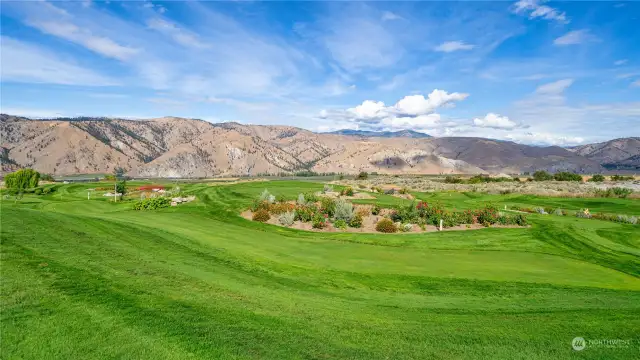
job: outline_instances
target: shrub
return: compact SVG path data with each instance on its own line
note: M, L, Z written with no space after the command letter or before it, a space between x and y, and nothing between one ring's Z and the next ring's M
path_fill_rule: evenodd
M373 191L378 193L382 193L384 192L382 188L380 187L372 187L372 189Z
M327 215L319 213L316 213L313 218L312 224L313 228L318 228L316 229L324 228L328 222Z
M587 181L592 182L601 182L605 181L605 177L604 176L600 174L595 174L597 175L594 175Z
M307 192L305 193L304 194L304 199L308 202L315 203L319 201L320 199L315 193L311 192Z
M548 214L545 210L544 208L540 207L535 207L534 206L533 211L539 214Z
M454 184L463 183L463 180L459 177L450 176L446 176L444 180L445 183L449 183Z
M271 195L267 189L265 189L261 194L259 197L259 201L261 202L266 201L268 202Z
M381 210L380 206L376 204L374 204L371 210L371 214L373 215L377 215L380 214Z
M282 213L278 218L279 223L285 226L290 226L294 223L296 215L295 211L287 211L289 212Z
M272 204L269 204L268 208L264 208L269 210L268 211L273 214L281 214L292 211L295 209L295 205L288 203L276 203Z
M611 190L615 196L622 198L626 198L629 195L633 193L633 190L626 188L616 187L612 187Z
M398 231L398 230L395 224L390 219L386 218L384 218L379 221L376 225L376 231L386 233L394 233Z
M347 196L352 196L354 195L354 191L352 187L346 187L341 190L340 195Z
M280 203L285 203L287 201L285 196L281 194L280 194L276 196L276 201Z
M512 191L508 189L504 189L506 190L500 190L500 192L498 192L502 195L507 195L512 193Z
M388 189L384 191L384 194L391 195L395 194L396 193L396 189L394 188L390 188L392 189Z
M555 215L560 216L565 216L566 214L567 213L563 210L559 208L558 208L553 211L554 216Z
M527 219L525 215L521 214L515 214L513 217L513 222L517 225L521 226L525 226L528 225Z
M576 212L575 216L581 218L591 218L592 216L589 212L589 210L587 209L581 209L580 211Z
M350 203L343 199L338 199L335 203L335 211L334 216L336 220L344 220L347 222L353 218L354 214L353 204Z
M321 198L321 206L320 211L325 214L326 214L330 217L333 217L335 213L336 203L334 199L326 197Z
M621 181L634 180L634 177L632 176L614 175L612 177L611 175L611 180L614 181Z
M356 178L356 180L364 180L368 179L368 173L366 172L360 172Z
M253 214L252 218L254 221L265 222L269 220L270 219L270 215L268 211L264 209L260 209L254 213Z
M171 204L171 199L164 197L158 197L156 198L152 198L141 200L133 204L133 210L156 210L156 209L169 207Z
M296 208L295 214L295 219L304 222L308 222L312 220L315 214L315 212L313 208L308 206L300 206Z
M49 187L45 188L43 188L43 194L45 195L51 193L55 191L55 188Z
M358 184L358 188L361 189L365 189L366 187L366 185L362 184Z
M477 222L482 224L486 226L486 224L492 224L496 223L498 218L498 214L497 210L494 206L488 205L484 208L476 211Z
M43 193L43 189L41 188L36 188L34 191L35 195L42 195Z
M251 210L254 212L263 209L268 211L270 207L268 200L261 200L257 199L252 203Z
M328 184L324 184L323 187L323 193L332 192L334 191L333 186Z
M402 232L411 232L413 229L413 224L407 223L405 224L403 224L400 228Z
M355 214L349 222L349 226L355 228L360 228L362 227L363 219L362 215L360 214Z
M298 196L297 200L297 204L300 205L306 205L307 202L304 195L301 192Z
M40 174L40 179L41 181L54 182L55 180L51 174Z
M343 220L338 220L334 222L334 227L338 228L343 230L347 228L347 222L346 222Z
M534 172L533 177L534 180L537 181L546 181L553 180L554 178L551 174L545 171L541 170Z
M409 189L407 187L403 187L403 188L399 190L399 194L409 194Z
M567 172L559 172L554 175L554 179L557 181L579 181L581 182L583 180L581 175L575 173Z

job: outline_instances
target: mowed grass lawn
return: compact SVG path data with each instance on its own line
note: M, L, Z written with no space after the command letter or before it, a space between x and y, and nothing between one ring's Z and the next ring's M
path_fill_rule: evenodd
M3 200L1 211L1 359L569 359L637 359L640 348L640 227L603 221L538 215L530 215L530 229L492 229L422 234L374 234L310 233L248 221L238 216L264 188L294 200L300 192L319 191L323 184L310 182L276 181L228 185L200 184L181 185L186 192L198 195L195 202L172 208L142 212L131 210L131 202L111 203L98 195L87 201L87 189L106 184L57 185L54 195L24 197L20 202ZM419 199L441 202L451 209L477 208L489 201L501 205L558 206L568 209L591 207L598 211L639 215L640 207L638 200L570 199L454 193L415 194ZM631 341L615 347L589 346L583 351L572 350L571 341L576 337L594 340L622 339ZM379 204L400 204L400 199L379 194Z

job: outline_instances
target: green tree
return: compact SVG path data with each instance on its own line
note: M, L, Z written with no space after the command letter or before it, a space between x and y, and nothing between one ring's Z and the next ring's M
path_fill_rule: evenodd
M126 184L126 180L123 179L123 180L116 183L116 192L122 194L123 197L126 194L127 190Z
M549 173L545 171L541 170L534 172L533 177L534 180L537 181L546 181L553 180L554 177Z
M368 173L366 172L360 172L356 178L356 180L364 180L368 179Z
M40 174L36 171L32 169L22 169L12 173L5 175L5 186L9 189L20 191L24 192L24 190L34 188L38 186L40 178Z
M595 174L597 175L592 175L594 176L587 181L594 182L601 182L605 181L605 177L604 176L600 174Z

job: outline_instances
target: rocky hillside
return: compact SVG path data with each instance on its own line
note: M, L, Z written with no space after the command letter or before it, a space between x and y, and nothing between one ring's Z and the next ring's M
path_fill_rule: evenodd
M630 137L611 140L606 142L583 145L571 148L575 153L597 162L608 169L629 170L640 170L640 137Z
M388 137L319 133L288 126L263 126L222 123L215 124L199 120L169 117L145 120L104 119L98 118L36 120L0 114L1 155L3 172L22 167L29 167L51 174L107 173L118 167L124 167L132 176L155 177L206 177L218 175L233 175L289 172L302 171L356 173L360 171L376 171L382 173L444 173L519 172L543 169L552 171L565 170L592 173L604 171L598 162L588 159L575 150L571 151L558 147L537 147L479 138L417 138L409 135Z

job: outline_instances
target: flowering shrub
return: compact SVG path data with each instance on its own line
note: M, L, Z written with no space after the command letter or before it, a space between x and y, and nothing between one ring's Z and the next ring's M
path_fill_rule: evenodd
M328 222L328 217L326 214L316 213L313 218L312 227L318 229L326 227L326 226Z
M270 219L270 215L268 211L264 209L260 209L254 213L253 214L252 218L254 221L265 222L269 220Z
M352 217L348 224L351 227L356 228L360 228L362 227L363 219L362 215L360 215L359 213Z
M476 211L475 215L476 215L478 223L485 225L488 224L494 224L497 222L498 218L498 213L496 208L492 206L489 205L484 208Z
M374 204L371 210L371 214L374 215L378 215L380 213L381 209L379 205L375 204Z
M333 217L335 212L336 207L336 203L334 199L326 197L321 198L321 203L320 210L321 212L328 215L329 217Z
M379 221L376 225L376 231L380 232L389 233L394 233L398 231L397 227L396 226L391 219L385 218Z
M288 212L295 210L295 206L294 204L286 203L272 203L274 204L270 204L268 208L269 212L276 215Z
M295 215L295 219L303 222L308 222L312 220L316 212L314 207L308 206L297 206L295 211L296 217Z

